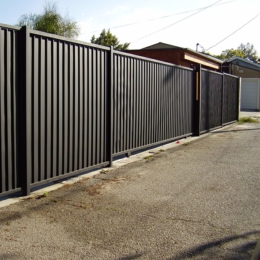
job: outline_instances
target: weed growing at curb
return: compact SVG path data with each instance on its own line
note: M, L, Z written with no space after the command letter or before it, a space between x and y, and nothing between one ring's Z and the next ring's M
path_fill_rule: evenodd
M243 117L239 119L238 122L238 123L242 124L243 123L260 123L260 121L256 119L249 117Z
M147 160L151 159L152 156L147 156L145 157L143 158Z
M102 169L100 172L100 173L105 174L110 170L106 169Z

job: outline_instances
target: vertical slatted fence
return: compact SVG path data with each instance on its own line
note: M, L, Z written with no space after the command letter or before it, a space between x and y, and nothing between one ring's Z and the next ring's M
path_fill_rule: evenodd
M19 189L19 184L18 175L16 164L17 152L16 133L17 129L16 124L16 87L17 83L16 79L17 59L17 33L19 28L8 26L0 26L0 194L8 194Z
M27 90L29 94L26 99L28 119L26 129L31 132L27 139L27 154L30 164L28 168L31 178L30 183L38 185L38 182L48 181L62 177L69 173L75 174L89 167L107 163L106 152L107 127L106 122L108 114L107 100L108 92L108 62L109 48L93 47L75 42L67 41L58 37L51 37L43 33L37 33L30 31L30 55L32 61L30 65L30 83Z
M192 134L193 106L194 85L193 84L193 71L168 64L164 64L147 59L115 52L114 59L114 79L113 100L114 108L113 113L114 117L113 126L113 154L118 154L144 147L164 141L183 136Z
M0 197L20 190L25 194L29 194L32 187L77 174L95 167L110 165L114 156L191 135L195 132L199 134L208 130L237 120L239 90L237 77L199 69L196 73L191 69L116 51L107 47L89 44L45 33L37 32L25 27L20 28L0 25L0 193Z
M239 96L238 78L234 76L225 74L222 76L224 77L223 96L223 124L224 124L236 121L238 117Z
M217 127L222 125L222 74L209 71L202 69L201 74L201 128L201 132Z

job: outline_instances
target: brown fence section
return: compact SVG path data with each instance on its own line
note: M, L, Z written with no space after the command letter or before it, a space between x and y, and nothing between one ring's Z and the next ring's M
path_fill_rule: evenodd
M238 79L229 75L200 70L196 71L167 63L115 51L111 48L90 44L32 30L25 27L19 28L0 25L0 145L0 197L21 190L28 195L31 189L42 184L84 172L90 169L110 165L114 156L177 139L197 133L197 134L233 121L237 119L239 88Z
M223 75L219 73L215 73L211 71L202 70L201 75L201 131L209 130L222 125L222 92L223 88L222 79Z
M233 122L237 120L239 116L238 114L239 112L239 94L240 96L239 89L239 78L236 77L231 75L225 74L223 74L223 118L222 125L227 124L231 122Z
M114 58L114 62L113 115L113 154L118 154L124 152L133 150L178 137L192 135L193 103L194 90L193 81L193 71L190 69L181 68L168 64L159 63L154 60L145 59L120 52L115 52Z

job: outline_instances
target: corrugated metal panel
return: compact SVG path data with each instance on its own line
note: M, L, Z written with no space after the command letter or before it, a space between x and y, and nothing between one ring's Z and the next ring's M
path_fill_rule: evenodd
M17 38L17 30L13 28L3 27L0 24L0 148L0 193L5 194L17 190L19 186L17 174L16 159L17 150L16 135L16 68L17 62L16 58Z
M106 162L106 133L107 129L106 122L107 112L106 108L107 98L108 76L108 51L87 46L73 42L64 41L61 39L42 36L41 34L31 33L30 38L32 62L31 67L31 83L27 90L30 96L27 101L27 109L30 110L27 130L31 129L31 135L27 139L28 155L31 159L31 165L27 166L31 173L31 183L35 183L50 179Z
M119 154L175 139L184 136L191 135L193 131L193 123L200 125L194 118L195 107L194 70L112 50L106 47L89 44L35 31L23 27L19 32L19 28L0 25L0 174L0 196L23 189L24 194L30 193L30 188L40 184L73 175L99 165L108 165L112 160L112 155ZM230 76L203 70L201 74L201 103L197 109L201 124L201 132L237 120L239 90L237 77ZM19 161L19 174L17 170L17 161Z
M224 87L223 92L224 90L223 97L223 123L226 123L234 121L238 119L237 117L238 111L238 97L239 93L238 82L238 78L230 75L224 74Z
M220 74L205 70L202 70L201 73L201 131L209 130L222 125L222 75Z
M193 97L194 93L193 78L193 72L190 70L160 63L116 52L114 56L114 83L113 96L114 112L113 147L113 154L117 154L150 145L167 140L192 133L193 107Z

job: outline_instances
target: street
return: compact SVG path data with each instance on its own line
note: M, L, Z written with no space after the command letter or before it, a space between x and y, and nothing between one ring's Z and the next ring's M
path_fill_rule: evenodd
M139 161L131 163L119 168L103 171L94 177L35 198L30 198L18 203L0 209L0 259L119 259L123 260L132 259L228 259L249 259L260 237L260 159L260 124L247 124L234 124L210 133L203 137L192 142L188 141L174 148L153 153Z

